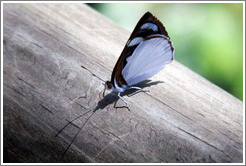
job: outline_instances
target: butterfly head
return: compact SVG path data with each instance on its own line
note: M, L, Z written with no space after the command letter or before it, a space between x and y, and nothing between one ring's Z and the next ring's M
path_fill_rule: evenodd
M105 96L105 90L112 89L113 85L110 81L106 81L106 82L102 84L106 87L99 93L99 98L101 99L100 95L103 91L103 96Z
M105 85L105 89L108 89L106 90L111 89L112 89L113 85L110 81L106 81L104 85Z

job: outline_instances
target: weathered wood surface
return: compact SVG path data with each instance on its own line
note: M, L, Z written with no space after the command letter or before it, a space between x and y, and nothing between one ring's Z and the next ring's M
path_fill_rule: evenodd
M103 89L102 82L87 71L82 69L79 65L83 65L105 80L110 79L111 72L130 34L84 4L3 4L3 110L4 162L243 162L243 106L242 102L188 69L176 61L167 66L164 70L152 78L152 82L146 82L140 85L151 91L147 93L139 93L130 97L124 96L131 110L113 108L113 103L119 98L109 93L101 102L97 94ZM68 125L56 138L55 136L68 122L89 110L97 110L84 126L62 159L61 156L90 113ZM122 105L122 101L118 101L117 105Z

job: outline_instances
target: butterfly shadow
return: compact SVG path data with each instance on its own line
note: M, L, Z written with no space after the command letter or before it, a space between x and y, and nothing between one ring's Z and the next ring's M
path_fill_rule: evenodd
M99 109L103 109L109 105L115 103L119 100L119 98L115 92L113 92L106 94L103 98L103 99L98 102L97 106L94 111L97 111ZM160 83L165 83L162 81L152 81L151 83L151 80L146 80L142 82L134 85L135 87L139 87L139 88L143 89L147 87L149 87L153 85L156 85ZM143 91L135 89L128 89L122 93L121 92L121 96L126 96L130 97L137 94L141 92L143 92ZM124 106L119 108L121 108L126 108L124 107ZM118 109L119 107L115 107ZM147 91L146 93L148 93Z
M64 127L59 130L55 136L56 137L69 125L74 125L74 123L77 119L81 118L86 115L86 114L91 113L87 119L85 121L79 128L79 129L76 134L73 138L70 143L67 147L62 155L61 160L63 159L67 151L70 147L78 135L85 125L96 111L98 110L102 110L109 105L114 103L114 108L118 109L119 108L126 108L130 111L129 107L125 106L116 106L117 101L118 103L119 98L117 95L117 93L111 92L113 93L108 93L108 94L104 96L104 98L97 103L97 106L92 109L88 110L87 111L71 120L68 120L66 119L68 122ZM133 86L138 87L139 87L143 89L150 86L159 84L160 83L165 83L162 81L155 81L151 82L151 80L146 80L142 82L135 85ZM130 97L140 92L144 92L143 91L134 89L129 89L122 93L121 92L121 96L126 96ZM149 93L147 92L146 92L144 93Z
M153 85L156 85L160 83L164 83L164 81L156 81L146 80L144 81L139 83L133 86L138 87L144 89L144 88L149 87ZM130 90L126 90L124 95L124 93L122 93L122 96L126 96L125 95L129 97L130 97L141 92L143 92L143 91L135 89L128 89ZM147 93L149 92L151 91L147 91Z

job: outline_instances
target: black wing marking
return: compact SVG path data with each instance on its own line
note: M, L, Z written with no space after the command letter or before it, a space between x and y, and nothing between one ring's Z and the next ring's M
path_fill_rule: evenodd
M170 40L170 38L165 28L160 21L149 12L146 12L139 21L136 26L128 40L116 64L112 73L111 78L111 82L115 87L114 83L114 79L116 79L116 82L119 87L122 87L122 85L127 85L126 81L125 80L122 75L122 71L125 66L127 63L126 59L131 56L134 51L141 41L141 40L145 40L148 36L155 35L162 35L169 40ZM170 41L170 43L172 47L172 52L174 49Z

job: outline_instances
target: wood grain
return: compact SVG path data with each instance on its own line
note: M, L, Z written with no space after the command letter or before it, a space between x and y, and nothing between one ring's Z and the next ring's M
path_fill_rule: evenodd
M101 101L97 94L104 88L101 81L79 66L83 65L104 80L109 80L114 66L128 38L130 33L87 6L83 4L5 4L3 6L3 146L3 162L121 162L222 162L243 162L243 106L242 102L176 61L173 62L150 80L144 82L138 85L151 91L147 93L128 92L123 97L128 103L130 111L124 108L118 109L113 108L114 102L119 106L125 104L109 91ZM85 123L91 112L76 120L63 129L66 124L89 110L95 111L89 120ZM85 124L63 157L64 152L83 124Z

